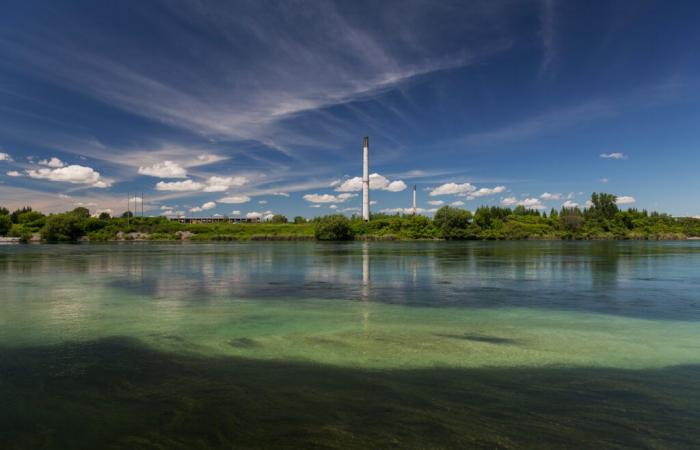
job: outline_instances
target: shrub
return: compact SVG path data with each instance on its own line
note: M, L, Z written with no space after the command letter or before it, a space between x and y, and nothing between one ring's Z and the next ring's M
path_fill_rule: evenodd
M459 239L465 239L468 237L467 228L469 225L471 217L471 213L465 210L444 206L436 212L433 222L441 238L454 240Z
M84 233L83 221L78 215L71 213L50 215L47 219L45 224L41 231L42 238L47 241L52 242L56 242L77 241Z
M329 241L352 240L354 237L350 226L350 222L348 218L342 215L334 215L324 217L317 221L314 230L314 235L316 239Z
M5 235L9 232L12 227L12 222L9 216L7 215L0 215L0 235L4 236Z

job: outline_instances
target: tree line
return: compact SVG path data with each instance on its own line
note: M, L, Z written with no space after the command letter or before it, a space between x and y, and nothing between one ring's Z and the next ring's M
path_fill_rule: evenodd
M185 235L194 239L232 240L239 239L305 239L328 240L377 239L389 240L398 239L493 240L518 239L680 239L700 237L700 218L678 218L665 214L634 209L620 210L613 194L593 193L588 207L552 209L548 212L519 206L512 208L493 206L481 206L473 212L448 206L440 208L432 218L420 215L400 214L395 215L373 214L369 223L357 216L331 215L308 220L298 215L290 222L286 216L277 214L264 223L254 224L181 224L162 217L134 217L128 212L116 218L104 213L94 217L87 208L79 207L64 213L46 215L27 207L13 211L0 207L0 235L17 237L24 242L39 239L48 242L72 242L85 239L92 241L104 241L136 237L157 240L180 239Z

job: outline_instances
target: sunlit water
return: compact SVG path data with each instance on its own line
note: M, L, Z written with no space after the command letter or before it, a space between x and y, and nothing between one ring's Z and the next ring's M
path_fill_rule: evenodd
M364 377L386 377L398 373L425 374L427 370L473 370L459 375L468 378L476 370L497 370L500 377L532 370L532 387L546 384L541 377L566 371L552 383L576 383L578 375L591 370L612 371L611 379L643 377L617 388L634 392L629 398L613 398L623 417L625 408L645 410L646 441L630 430L614 434L619 440L599 442L599 446L687 446L696 443L693 430L674 430L678 443L653 430L654 411L660 401L675 406L664 414L677 414L696 422L699 409L678 406L697 385L700 361L700 243L680 242L346 243L248 243L202 244L124 244L53 246L0 246L0 349L20 361L24 351L63 355L57 360L30 359L25 364L3 359L8 379L25 368L51 378L56 364L63 374L92 363L89 356L97 344L101 366L128 343L160 357L227 362L233 368L239 361L292 365L365 373ZM471 412L484 424L482 441L459 441L460 426L448 431L445 446L486 446L557 445L549 432L522 442L507 421L480 416L478 403ZM647 405L640 396L646 373L680 368L684 371L663 396ZM294 441L294 445L341 443L338 448L363 444L333 430L319 441ZM81 441L48 439L45 448L82 445ZM428 409L431 402L430 375L420 375L428 381L422 392ZM576 392L589 402L596 394L578 386ZM35 442L20 434L10 434L9 442ZM413 439L396 442L404 446L428 446ZM139 367L140 353L121 363ZM537 417L526 417L530 407L526 401L522 419L537 424ZM109 431L115 439L135 431ZM290 415L278 419L292 423L302 419ZM340 397L338 387L321 395ZM387 425L383 439L398 431ZM122 375L138 385L137 374ZM80 389L77 374L70 389ZM17 387L11 382L4 385L8 392ZM230 445L227 440L205 446ZM498 433L488 427L503 426Z

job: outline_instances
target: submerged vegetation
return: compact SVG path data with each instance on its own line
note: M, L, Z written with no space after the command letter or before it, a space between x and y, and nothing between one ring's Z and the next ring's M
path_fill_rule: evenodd
M0 234L18 238L22 241L39 240L51 242L130 240L336 240L371 239L392 240L435 239L456 240L585 239L649 239L654 240L683 239L700 237L700 218L680 218L665 214L634 209L620 210L613 194L593 193L588 208L564 208L547 212L518 206L513 209L494 206L481 206L473 212L447 206L440 208L432 218L418 215L398 215L375 214L368 223L356 216L331 215L308 220L297 216L291 222L283 215L276 215L268 222L243 224L221 223L182 224L164 217L111 217L105 213L92 217L88 209L80 207L66 213L45 215L28 207L11 212L5 208L0 208Z

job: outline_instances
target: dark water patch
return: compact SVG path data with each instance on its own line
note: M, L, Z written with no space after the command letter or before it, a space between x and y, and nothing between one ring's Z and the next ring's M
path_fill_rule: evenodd
M471 341L485 343L500 345L517 345L520 341L516 339L506 338L494 336L475 334L435 334L435 336L448 338L453 339L458 339Z
M434 369L377 371L283 361L275 362L226 357L206 358L159 352L127 339L111 339L79 344L26 348L0 348L0 448L7 449L122 449L145 448L191 449L220 448L494 448L506 449L537 448L664 448L693 449L700 444L700 365L648 370L533 368Z
M250 338L242 337L240 338L236 338L229 341L228 342L229 345L236 348L255 348L261 345L258 341Z

